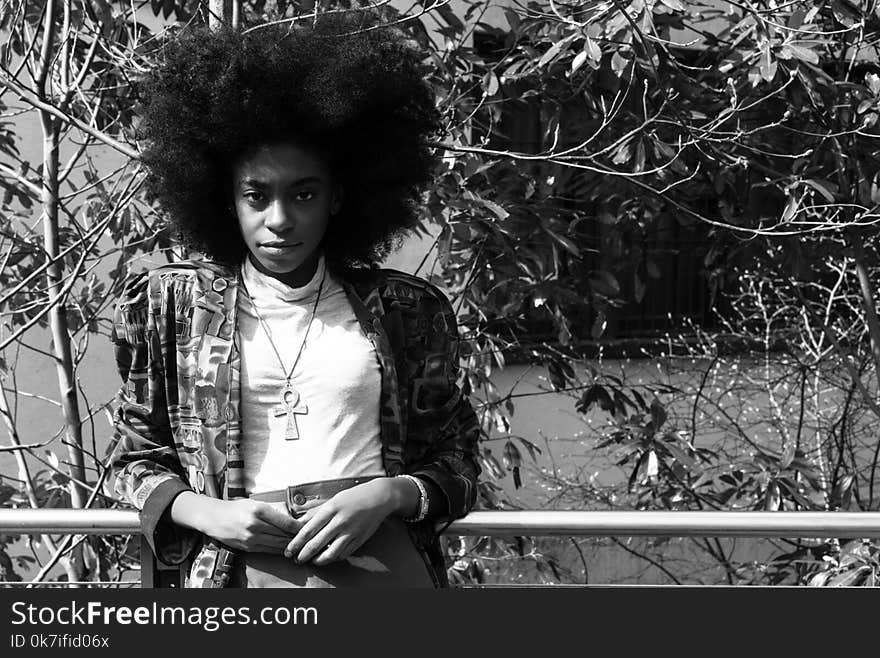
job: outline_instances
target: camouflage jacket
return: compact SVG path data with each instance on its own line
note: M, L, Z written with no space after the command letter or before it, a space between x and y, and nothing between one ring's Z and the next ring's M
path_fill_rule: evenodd
M124 383L118 395L114 411L115 445L111 463L113 491L140 511L142 530L159 560L170 565L191 563L187 582L190 587L226 587L236 552L193 530L171 523L169 508L175 496L185 490L230 499L247 495L244 489L239 406L239 357L235 328L239 274L238 269L208 261L189 261L160 267L133 278L116 306L113 333L117 364ZM428 489L430 502L426 521L409 525L412 538L431 567L437 587L447 585L436 526L467 514L476 501L478 423L472 407L458 387L458 336L455 314L443 293L419 278L388 269L352 269L337 273L363 331L373 344L381 369L380 432L383 464L388 475L407 473L420 477Z

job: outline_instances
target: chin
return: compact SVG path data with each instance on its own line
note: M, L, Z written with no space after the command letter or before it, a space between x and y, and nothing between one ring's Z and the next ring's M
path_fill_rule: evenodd
M284 275L292 273L310 262L314 250L306 251L300 247L288 252L269 253L267 250L258 247L250 251L251 260L258 268L276 275Z
M293 261L287 261L280 259L276 260L263 258L265 259L259 259L261 265L266 269L276 274L287 274L295 271L305 263L301 260Z

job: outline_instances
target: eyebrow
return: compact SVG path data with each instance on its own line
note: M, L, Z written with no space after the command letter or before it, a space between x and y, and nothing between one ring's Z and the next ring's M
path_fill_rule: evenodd
M292 187L309 183L322 183L323 179L318 176L308 176L292 180L288 185ZM247 177L239 181L239 185L250 185L260 187L266 187L268 183L252 177Z

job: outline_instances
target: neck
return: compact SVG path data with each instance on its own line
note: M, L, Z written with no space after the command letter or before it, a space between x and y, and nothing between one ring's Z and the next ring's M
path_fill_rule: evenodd
M311 254L307 258L302 264L292 271L283 273L274 272L264 267L252 254L247 254L251 263L258 271L279 281L292 288L299 288L305 286L314 276L317 270L320 259L320 255L318 249Z

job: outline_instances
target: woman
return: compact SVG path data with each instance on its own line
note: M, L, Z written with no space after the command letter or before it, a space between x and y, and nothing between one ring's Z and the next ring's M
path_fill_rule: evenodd
M196 31L165 46L161 64L143 80L141 133L149 194L164 208L183 242L207 258L166 265L133 279L117 306L113 338L123 381L114 420L118 442L113 463L116 493L139 509L144 533L159 559L169 565L193 561L187 582L190 587L444 586L447 582L435 526L467 514L476 500L478 426L473 410L457 386L457 332L454 312L441 292L416 277L375 267L405 231L415 226L420 189L429 182L437 158L422 144L439 131L439 117L416 53L399 33L369 21L324 16L307 28L269 27L249 33Z

